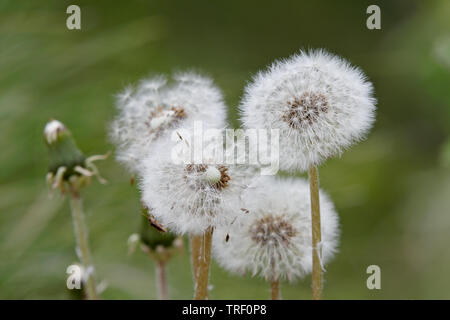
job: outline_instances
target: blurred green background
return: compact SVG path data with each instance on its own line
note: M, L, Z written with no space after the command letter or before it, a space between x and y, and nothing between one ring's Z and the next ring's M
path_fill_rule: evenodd
M77 261L68 201L57 197L49 201L45 178L48 158L42 137L43 126L52 117L61 120L71 129L81 149L88 155L103 153L114 148L108 142L106 128L114 114L114 95L124 87L151 73L170 73L177 70L194 69L210 74L224 91L229 108L229 119L233 127L239 126L237 107L245 85L252 75L275 59L289 56L301 48L325 48L346 58L363 69L374 83L378 100L377 122L368 139L345 153L342 158L328 161L321 169L321 186L332 196L341 218L342 230L340 253L327 267L324 297L330 299L450 299L450 99L450 1L298 1L209 1L156 1L133 0L124 1L0 0L0 283L0 299L63 299L73 297L66 288L66 267ZM140 251L128 257L126 239L140 228L139 194L130 184L128 174L112 159L98 164L109 185L94 184L84 191L90 240L99 279L109 283L102 297L106 299L155 299L154 263ZM270 296L269 287L260 279L232 276L213 264L211 299L265 299ZM169 266L170 297L177 299L191 299L192 291L189 257L186 251L172 260ZM281 286L284 299L310 299L310 277L302 281ZM381 6L382 30L366 29L366 7L374 2ZM69 31L66 27L66 7L74 3L81 7L82 30ZM382 290L368 290L366 268L373 264L380 265L382 273Z

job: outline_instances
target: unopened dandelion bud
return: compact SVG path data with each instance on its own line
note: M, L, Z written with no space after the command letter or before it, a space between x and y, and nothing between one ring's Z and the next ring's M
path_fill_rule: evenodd
M71 133L64 124L57 120L52 120L46 124L44 131L44 141L48 148L49 156L49 162L48 173L46 177L47 184L53 189L58 189L64 193L66 189L64 185L67 182L70 186L72 191L78 192L80 188L88 185L92 176L96 176L102 184L106 181L100 177L97 167L92 163L95 161L106 159L108 155L101 155L86 157L78 147Z
M86 158L76 145L71 133L64 124L57 120L52 120L46 124L44 131L44 139L49 151L49 157L50 163L48 168L49 172L56 176L58 169L65 166L64 179L68 179L73 174L75 174L75 166L84 166Z
M143 245L144 251L148 253L153 258L158 261L166 261L170 259L172 255L179 251L182 247L179 243L179 238L171 232L162 232L158 230L150 224L147 216L143 216L142 221L141 228L139 236L139 242Z

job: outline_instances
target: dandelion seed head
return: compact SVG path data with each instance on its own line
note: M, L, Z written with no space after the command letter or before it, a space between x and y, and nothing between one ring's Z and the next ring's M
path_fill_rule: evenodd
M255 243L255 244L263 246L272 245L276 246L281 245L289 245L291 239L296 235L296 230L288 219L284 219L284 217L280 216L267 215L255 221L254 220L254 224L255 228L250 227L251 238Z
M216 159L214 155L205 155L202 163L175 163L171 158L174 145L185 146L185 152L191 153L190 147L186 147L185 141L174 142L163 140L155 145L153 150L145 160L140 187L144 204L152 206L152 212L157 220L174 232L180 234L201 234L209 227L229 226L240 212L240 205L239 196L246 187L250 180L253 172L244 166L236 165L226 165ZM204 150L208 149L209 142L204 142L205 146Z
M174 76L170 84L165 77L159 76L143 80L136 88L128 87L117 97L117 104L118 113L110 128L110 138L117 147L117 160L124 164L131 173L138 174L143 159L148 153L150 148L159 138L171 133L173 129L182 126L188 126L194 121L201 121L205 127L214 128L221 128L225 127L226 109L221 92L209 78L193 73L182 73Z
M280 129L280 168L284 170L297 171L304 171L311 165L318 165L328 158L341 154L344 150L365 137L374 122L376 101L373 95L373 87L361 70L352 66L344 59L321 50L301 52L285 60L275 62L265 71L258 73L247 87L240 107L243 123L246 128Z
M242 205L249 210L248 214L239 217L240 223L227 228L218 228L213 239L213 253L219 264L227 270L237 274L241 274L247 271L267 279L274 277L291 281L303 277L311 272L312 266L311 223L309 185L304 179L283 179L272 176L264 176L256 178L242 195ZM325 264L331 260L337 249L339 233L337 214L331 201L325 193L320 192L322 240L322 262ZM230 235L229 241L225 242L225 233Z

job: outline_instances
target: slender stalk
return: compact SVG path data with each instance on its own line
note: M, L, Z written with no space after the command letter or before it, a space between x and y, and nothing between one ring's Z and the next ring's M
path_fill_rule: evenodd
M156 266L156 275L158 286L159 299L162 300L167 300L168 295L167 292L167 285L166 266L166 262L164 261L158 260Z
M81 195L78 191L71 187L70 192L72 215L74 225L75 235L78 250L77 251L82 264L88 274L86 284L86 292L88 300L93 300L98 299L95 282L94 275L94 268L93 264L88 243L88 235L83 212Z
M318 300L322 299L322 270L320 258L321 254L319 244L321 241L321 221L320 214L319 191L319 180L318 171L317 167L311 165L309 168L310 194L311 202L311 212L312 234L312 249L313 247L312 258L313 262L312 269L312 300Z
M214 228L209 227L201 237L200 253L197 257L193 256L194 262L197 258L198 267L197 265L197 274L193 276L196 281L194 297L195 300L206 300L208 297L208 286L210 266L211 256L211 248L213 232Z
M279 281L277 278L273 278L271 281L271 299L274 300L280 300L280 294Z
M197 283L197 279L198 269L199 263L198 263L200 255L200 251L202 240L203 235L197 236L199 235L191 235L190 238L191 258L191 264L193 276L194 283L195 287Z
M276 269L275 261L275 257L273 255L271 258L271 273L270 277L271 291L271 299L274 300L279 300L281 299L279 282L279 278Z

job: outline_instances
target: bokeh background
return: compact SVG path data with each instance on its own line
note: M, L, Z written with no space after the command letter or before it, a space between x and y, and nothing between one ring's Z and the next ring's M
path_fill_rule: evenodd
M43 127L51 117L61 120L71 129L81 149L88 155L103 153L113 149L107 138L107 127L114 114L114 95L124 87L151 73L169 73L180 70L195 69L211 75L223 90L229 107L229 119L232 126L239 127L237 108L245 84L257 71L276 59L286 57L303 48L325 48L346 58L363 69L374 84L378 101L377 121L368 139L345 153L342 158L328 161L321 169L321 185L333 198L341 218L342 230L340 253L327 267L324 296L328 299L450 299L450 116L450 0L359 1L234 1L200 1L134 0L120 1L0 0L0 299L67 299L77 297L66 289L66 267L77 261L68 201L60 196L49 200L45 180L47 155L42 136ZM140 251L128 257L126 239L140 229L139 192L129 185L129 175L112 158L98 165L110 184L93 183L84 193L90 239L98 276L109 284L102 296L106 299L155 299L154 263ZM267 299L270 293L268 286L260 279L231 276L214 264L212 268L212 299ZM185 253L175 257L169 265L170 297L177 299L190 299L192 295L189 255ZM310 299L310 277L302 281L281 286L284 299ZM82 30L69 31L66 27L66 7L71 4L80 5L82 14ZM382 30L366 29L366 7L374 2L381 7ZM382 273L382 290L368 290L366 268L373 264L380 265Z

